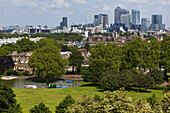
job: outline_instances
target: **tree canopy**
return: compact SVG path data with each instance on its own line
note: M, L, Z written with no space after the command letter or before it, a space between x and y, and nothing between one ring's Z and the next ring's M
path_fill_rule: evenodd
M49 46L45 46L41 48L35 50L31 56L29 60L29 64L31 68L33 68L36 74L37 75L41 77L58 77L58 78L62 76L65 72L66 64L67 64L67 60L62 58L58 48L56 46L52 45L47 45Z

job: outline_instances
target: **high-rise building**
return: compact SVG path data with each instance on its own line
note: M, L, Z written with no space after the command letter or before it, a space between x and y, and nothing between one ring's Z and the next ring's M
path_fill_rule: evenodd
M121 14L121 23L126 25L124 26L128 28L129 30L130 28L130 14Z
M67 17L63 17L62 19L63 25L63 27L67 27Z
M162 24L162 15L152 15L152 24Z
M105 29L109 27L109 16L107 14L103 14L103 25L104 29Z
M132 24L137 25L141 24L140 23L140 11L138 10L133 9L132 12Z
M152 15L152 19L151 30L155 31L164 30L165 30L165 24L162 24L162 15Z
M67 27L67 17L63 17L62 20L62 22L60 22L60 29L64 29L62 28Z
M95 27L98 26L102 26L105 30L109 25L109 16L106 14L100 14L98 15L94 15L94 23L93 23Z
M148 31L150 28L150 18L142 18L141 21L141 30L144 31Z
M114 23L121 23L121 15L124 14L129 14L129 10L127 9L123 9L118 6L115 10L114 15L115 16L114 19Z

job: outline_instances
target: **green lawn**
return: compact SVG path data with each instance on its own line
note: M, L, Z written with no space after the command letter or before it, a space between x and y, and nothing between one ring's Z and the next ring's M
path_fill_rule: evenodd
M97 89L95 86L86 86L82 87L75 87L71 88L53 89L25 89L15 88L13 89L16 95L16 98L19 104L20 102L24 113L28 113L30 108L31 108L35 105L41 102L45 103L54 113L55 109L55 106L67 95L72 95L76 100L80 100L83 95L96 95L94 94L102 95L103 97L103 92L93 91ZM131 96L134 102L140 98L141 98L144 100L145 100L153 94L155 93L157 97L161 100L163 96L162 91L163 90L147 90L152 92L147 93L138 93L134 91L129 91L128 95L130 98Z

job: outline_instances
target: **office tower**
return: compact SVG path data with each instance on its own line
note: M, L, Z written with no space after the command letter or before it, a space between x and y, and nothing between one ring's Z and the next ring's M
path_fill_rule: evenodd
M140 23L140 11L138 10L133 9L132 12L132 24L137 25L141 24Z
M152 15L152 24L162 24L162 15Z
M97 15L94 15L94 21L93 25L96 27L97 26L102 26L102 28L106 29L109 25L109 16L106 14L101 14Z
M162 24L162 15L152 15L152 19L151 30L155 31L164 30L165 30L165 24Z
M103 26L104 28L108 28L109 26L109 16L107 14L103 14Z
M141 21L141 30L144 31L148 31L150 28L150 18L142 18Z
M99 20L98 22L99 18L98 20L99 16L100 15L94 15L94 26L98 26L99 24Z
M121 14L121 23L126 25L124 26L128 28L129 30L130 28L130 14Z
M67 27L67 17L63 17L62 19L63 25L63 27Z
M118 6L115 10L114 14L115 18L114 16L114 22L115 24L120 23L121 23L121 15L124 14L129 14L129 10L125 9L123 9Z

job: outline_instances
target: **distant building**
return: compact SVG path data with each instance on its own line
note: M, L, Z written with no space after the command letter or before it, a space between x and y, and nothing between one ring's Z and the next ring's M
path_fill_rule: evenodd
M114 23L117 23L115 24L120 23L121 23L121 15L124 14L129 14L129 10L127 9L123 9L118 6L115 10L114 13Z
M94 27L98 26L102 26L104 30L105 29L109 27L109 16L106 14L100 14L98 15L94 15L94 24L93 22Z
M130 28L130 14L122 14L121 17L121 23L126 25L124 26L128 28L129 30Z
M152 19L151 30L155 31L164 30L165 30L165 24L162 24L162 15L152 15Z
M145 31L145 32L149 30L150 30L150 18L142 18L141 21L141 31Z
M132 24L137 25L141 24L140 23L140 11L138 10L133 9L132 12Z

